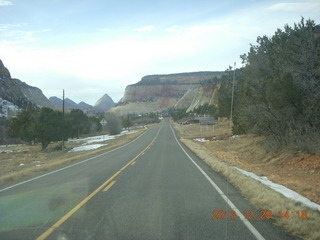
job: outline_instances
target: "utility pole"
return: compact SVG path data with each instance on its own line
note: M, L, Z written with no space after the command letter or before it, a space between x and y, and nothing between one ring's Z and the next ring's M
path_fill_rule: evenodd
M65 92L63 88L63 103L62 108L63 118L62 133L62 152L64 149L64 139L65 123Z
M231 107L230 120L232 121L233 114L233 110L234 94L234 90L235 74L236 62L234 62L234 66L233 77L232 90L231 103Z

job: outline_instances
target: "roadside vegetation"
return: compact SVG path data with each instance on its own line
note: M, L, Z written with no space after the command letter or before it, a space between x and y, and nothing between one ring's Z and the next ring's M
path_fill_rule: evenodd
M67 113L63 116L62 112L57 111L47 108L38 109L29 106L19 113L17 116L10 119L2 119L0 131L4 131L2 136L10 136L16 138L11 141L14 145L2 145L0 149L0 160L1 164L0 175L0 183L12 181L54 168L65 165L70 164L75 161L86 159L123 145L129 142L140 135L148 128L144 126L160 122L158 114L154 114L120 117L112 113L101 114L96 116L87 116L82 110L73 110ZM85 145L91 151L73 151L74 149L83 148L83 137L94 138L93 142ZM97 140L94 136L101 135L103 141L99 140L99 144L96 144ZM63 152L61 144L63 137L65 141ZM89 147L94 145L102 145L97 149ZM128 130L126 134L120 134L124 128ZM21 139L28 144L19 144ZM106 119L105 124L101 125L102 119ZM107 135L116 135L111 137Z
M278 29L272 37L265 36L257 38L257 45L251 45L249 52L241 56L244 66L236 72L234 95L233 122L233 134L253 133L266 138L270 147L274 149L285 147L304 152L319 152L320 136L320 26L311 20L303 19L292 27L285 25L284 30ZM230 67L227 75L222 76L221 85L218 95L218 116L230 117L233 72Z
M275 151L284 148L296 151L302 151L308 153L315 153L320 152L320 28L313 20L302 19L292 27L286 25L283 29L277 29L273 36L258 36L256 45L251 45L249 52L241 55L243 67L234 71L231 66L226 70L226 74L221 76L219 85L217 106L205 104L192 111L192 113L221 117L232 118L232 134L253 134L264 137L265 146L270 150ZM174 122L187 118L191 115L187 113L185 108L171 113ZM231 117L231 103L234 94L232 113ZM235 73L235 80L233 84L233 77Z
M40 109L32 106L29 106L17 114L17 116L7 120L7 135L12 138L17 138L22 140L31 144L38 142L42 143L42 150L45 150L48 146L50 142L55 141L67 140L69 138L78 138L86 134L94 134L102 131L102 126L100 123L100 119L94 116L88 116L82 111L78 109L75 109L63 115L61 111L54 110L46 107Z

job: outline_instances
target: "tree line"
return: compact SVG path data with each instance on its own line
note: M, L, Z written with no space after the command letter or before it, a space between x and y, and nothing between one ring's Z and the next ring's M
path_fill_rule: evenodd
M205 115L212 116L216 116L218 110L216 106L212 104L206 103L204 104L199 106L195 108L190 112L187 112L187 109L180 109L173 111L171 111L170 115L174 121L178 121L184 118L187 118L191 116L194 116L194 114L199 115Z
M278 146L292 147L298 150L311 151L319 151L320 135L320 26L313 21L302 18L299 23L295 23L293 27L286 25L283 30L278 29L272 37L265 36L257 38L257 45L251 45L248 53L240 56L244 67L236 71L236 79L234 87L233 130L234 134L254 133L265 137ZM218 94L218 107L217 114L221 116L230 117L233 73L232 68L229 68L221 80L221 84Z
M44 107L41 109L29 106L17 114L17 116L7 121L7 133L10 137L17 138L30 143L34 141L41 142L43 150L46 149L51 141L67 140L69 138L74 138L84 134L93 133L102 131L102 126L100 123L100 119L94 116L87 116L82 110L76 109L72 110L64 115L61 111L57 111L50 108Z

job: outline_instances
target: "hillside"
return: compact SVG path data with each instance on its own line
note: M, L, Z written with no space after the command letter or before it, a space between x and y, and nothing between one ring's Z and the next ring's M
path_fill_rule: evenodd
M6 109L15 109L22 108L30 104L35 106L42 107L53 107L51 103L45 96L39 88L33 87L25 83L18 79L11 78L11 75L8 69L4 65L0 59L0 96L2 100L1 103L5 104L6 106L10 105L10 108L3 107L1 104L1 111L0 113L2 117L7 115Z
M123 97L119 104L111 109L109 111L122 115L130 113L136 113L161 112L172 108L181 109L188 108L188 112L199 106L206 103L214 104L214 94L217 87L217 81L225 72L192 72L190 73L180 73L164 75L151 75L143 77L138 83L127 86Z

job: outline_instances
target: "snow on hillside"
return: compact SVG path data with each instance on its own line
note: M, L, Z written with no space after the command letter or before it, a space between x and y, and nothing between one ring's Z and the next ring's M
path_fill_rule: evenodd
M7 117L8 117L9 113L10 112L15 113L20 109L17 106L6 100L5 100L0 97L0 118Z

